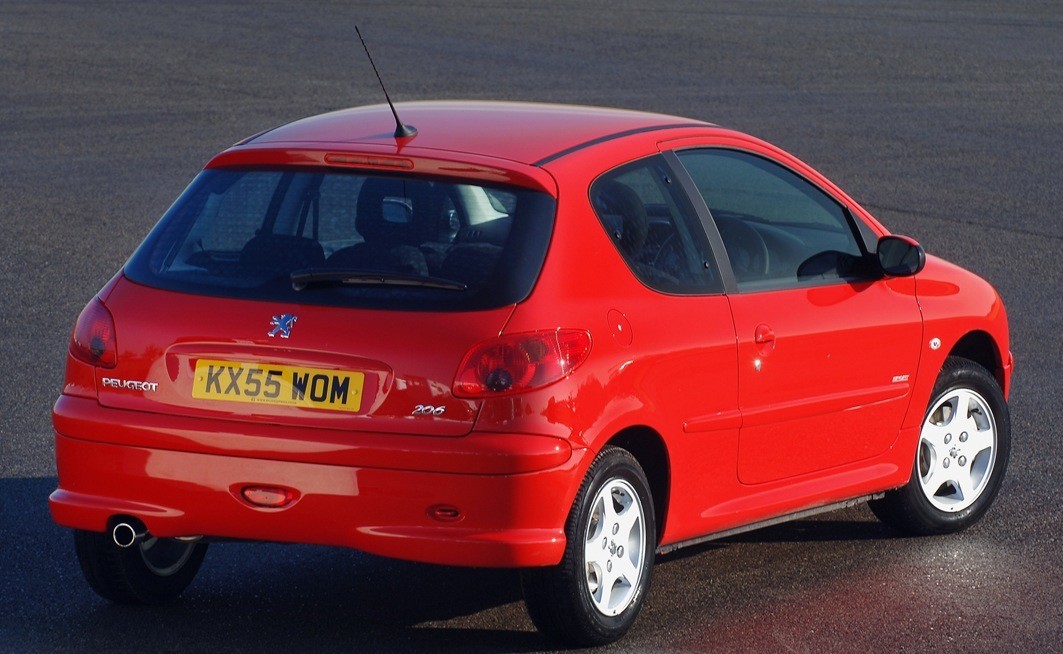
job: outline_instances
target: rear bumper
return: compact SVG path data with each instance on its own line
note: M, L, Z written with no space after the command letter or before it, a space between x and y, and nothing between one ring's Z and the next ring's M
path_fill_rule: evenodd
M449 450L450 455L438 454L442 470L402 469L402 462L425 462L425 457L395 448L394 467L380 467L387 460L380 451L370 452L366 460L374 465L352 465L345 454L343 465L299 460L300 452L275 452L268 458L239 451L225 453L168 449L150 441L151 429L136 421L152 422L160 416L102 408L92 400L64 397L56 406L56 454L60 485L50 498L52 517L63 526L103 532L116 515L140 518L152 534L162 537L201 536L345 546L384 556L449 565L512 567L553 565L560 561L565 545L563 526L584 467L585 449L572 450L565 444L551 457L531 458L554 465L537 470L502 473L498 470L528 468L528 459L520 454L522 442L532 452L541 452L546 437L514 434L483 435L480 439L419 437L427 450ZM283 508L264 508L245 501L240 492L248 485L278 486L291 490L295 498ZM441 505L458 510L458 519L434 517L432 509ZM313 452L314 442L297 438L287 441L291 448ZM224 428L225 422L200 427ZM499 438L507 444L499 452Z

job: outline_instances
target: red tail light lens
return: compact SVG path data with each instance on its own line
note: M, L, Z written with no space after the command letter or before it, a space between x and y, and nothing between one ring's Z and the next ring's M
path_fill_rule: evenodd
M76 358L86 363L107 368L115 367L117 360L117 351L114 324L111 314L98 298L93 298L86 306L78 317L70 343L70 352Z
M454 395L462 397L492 397L519 393L543 387L563 379L587 359L591 346L590 333L584 330L559 329L555 330L508 335L476 345L463 359L454 383Z

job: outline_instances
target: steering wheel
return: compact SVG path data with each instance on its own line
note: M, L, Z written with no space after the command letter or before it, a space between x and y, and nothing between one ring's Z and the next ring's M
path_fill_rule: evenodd
M765 241L757 230L738 217L726 215L714 215L732 267L737 281L748 281L766 276L769 271L769 253Z

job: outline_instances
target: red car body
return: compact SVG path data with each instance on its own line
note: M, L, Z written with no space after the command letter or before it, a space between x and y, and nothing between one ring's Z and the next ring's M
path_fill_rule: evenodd
M932 389L947 356L961 355L987 368L1007 395L1012 367L1004 305L989 283L932 255L918 274L750 292L675 294L653 290L634 276L603 227L588 190L603 173L644 158L704 147L744 152L778 163L829 195L877 238L889 232L843 191L798 159L758 139L706 123L657 114L574 107L496 103L408 103L398 112L419 130L413 138L395 138L387 105L336 112L288 124L237 144L210 160L206 169L330 170L460 180L530 189L556 198L556 218L543 264L530 295L518 302L481 310L442 313L292 304L177 292L138 283L120 271L95 299L112 317L117 362L109 368L68 355L65 386L54 410L59 486L49 500L55 521L78 530L104 532L116 516L134 516L156 537L206 536L347 546L390 557L463 566L553 566L566 549L565 522L588 469L606 444L621 445L639 459L652 488L659 551L791 516L875 496L908 483ZM197 401L191 396L200 359L299 365L364 373L362 409L355 413L249 403ZM463 359L476 345L511 335L562 329L590 334L590 351L576 368L544 387L492 397L461 397L453 390ZM283 342L268 334L271 316L297 313L298 322Z

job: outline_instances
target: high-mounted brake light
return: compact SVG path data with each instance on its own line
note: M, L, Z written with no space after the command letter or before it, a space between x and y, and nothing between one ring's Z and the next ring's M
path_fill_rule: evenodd
M524 392L540 388L561 380L586 360L591 348L591 336L586 330L559 329L507 335L478 344L464 357L455 380L453 391L456 397L493 397Z
M414 162L410 159L380 156L358 155L327 153L324 157L325 162L331 164L358 167L394 168L410 170L414 168Z
M114 323L111 314L100 300L94 297L86 306L78 317L70 342L70 353L76 358L91 365L109 368L115 367L117 360L117 350Z

